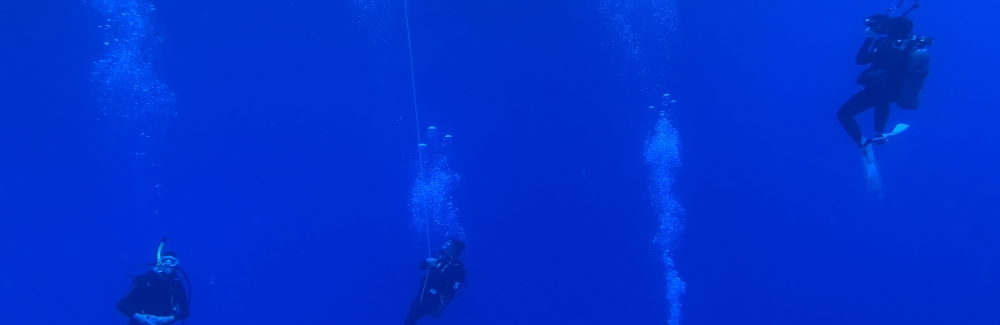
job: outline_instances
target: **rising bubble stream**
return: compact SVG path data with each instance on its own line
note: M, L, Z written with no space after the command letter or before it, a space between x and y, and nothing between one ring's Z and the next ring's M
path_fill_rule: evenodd
M432 125L426 133L426 143L419 146L421 152L422 166L418 173L412 189L411 196L412 226L422 234L442 241L449 238L465 239L465 229L458 223L457 210L453 204L451 193L454 186L460 180L460 176L449 167L449 149L452 138L450 135L440 135Z
M676 101L670 99L669 95L665 95L663 100L667 110L660 112L653 132L645 142L645 159L651 173L653 203L658 208L660 227L656 241L662 250L667 288L667 301L670 314L668 321L668 325L679 325L681 318L681 297L685 291L685 284L679 276L674 261L672 251L677 245L678 239L683 230L682 208L676 199L673 190L675 172L680 166L680 143L677 131L670 122L669 113L676 105Z

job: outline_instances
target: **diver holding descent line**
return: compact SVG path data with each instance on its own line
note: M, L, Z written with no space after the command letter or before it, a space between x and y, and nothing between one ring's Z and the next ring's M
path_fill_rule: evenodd
M881 184L878 169L872 150L872 144L883 145L889 138L905 131L910 125L898 124L892 132L886 133L885 129L889 116L891 103L895 102L898 107L908 110L916 109L919 105L919 96L928 73L929 53L927 49L934 40L929 37L912 35L913 22L906 16L919 7L919 2L915 0L913 5L900 16L890 17L891 12L902 5L907 0L901 0L897 6L891 8L884 14L877 14L866 18L866 38L856 57L856 64L861 65L872 65L858 76L856 82L864 87L844 103L837 112L838 119L847 133L862 152L868 170L870 187L880 190ZM876 136L866 140L853 116L875 107L874 119Z
M454 238L446 241L441 251L437 252L437 258L428 258L420 264L420 269L429 271L421 282L421 290L412 302L408 316L404 321L404 325L413 325L424 316L429 315L436 319L440 318L444 310L452 300L458 296L465 287L465 279L466 271L461 256L466 244L460 239Z

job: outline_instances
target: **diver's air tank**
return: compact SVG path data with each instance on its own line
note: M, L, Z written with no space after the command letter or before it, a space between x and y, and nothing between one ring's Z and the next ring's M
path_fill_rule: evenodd
M924 85L925 79L929 72L930 51L923 47L919 47L912 50L907 66L906 74L903 78L897 102L897 106L904 109L916 109L920 103L920 93Z

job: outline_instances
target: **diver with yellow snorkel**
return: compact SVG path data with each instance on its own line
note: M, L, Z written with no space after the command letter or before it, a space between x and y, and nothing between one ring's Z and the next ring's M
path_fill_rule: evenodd
M183 274L186 281L187 277L183 270L178 267L179 260L174 252L163 252L163 247L167 238L163 238L157 251L157 259L154 268L143 275L135 277L131 287L126 296L119 301L117 309L131 319L127 325L162 325L184 320L189 316L189 306L190 298L177 272Z

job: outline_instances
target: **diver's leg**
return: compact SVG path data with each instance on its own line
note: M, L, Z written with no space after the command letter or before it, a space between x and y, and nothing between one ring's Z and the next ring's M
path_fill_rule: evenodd
M423 317L426 313L422 313L417 310L411 309L411 310L407 316L403 324L406 325L415 325L419 319Z
M417 324L417 322L422 316L415 315L411 310L411 313L408 315L403 324L406 325L413 325Z
M843 104L837 113L838 118L844 129L849 134L856 144L862 146L863 137L860 128L854 118L854 116L866 110L875 104L873 93L870 89L863 89L854 95Z
M404 321L404 325L416 325L417 321L427 315L432 309L428 308L428 304L425 302L420 302L419 297L414 300L412 304L406 320Z
M874 113L875 121L875 130L877 134L882 135L884 132L888 119L890 112L890 102L884 102L878 103L875 107L875 115Z

